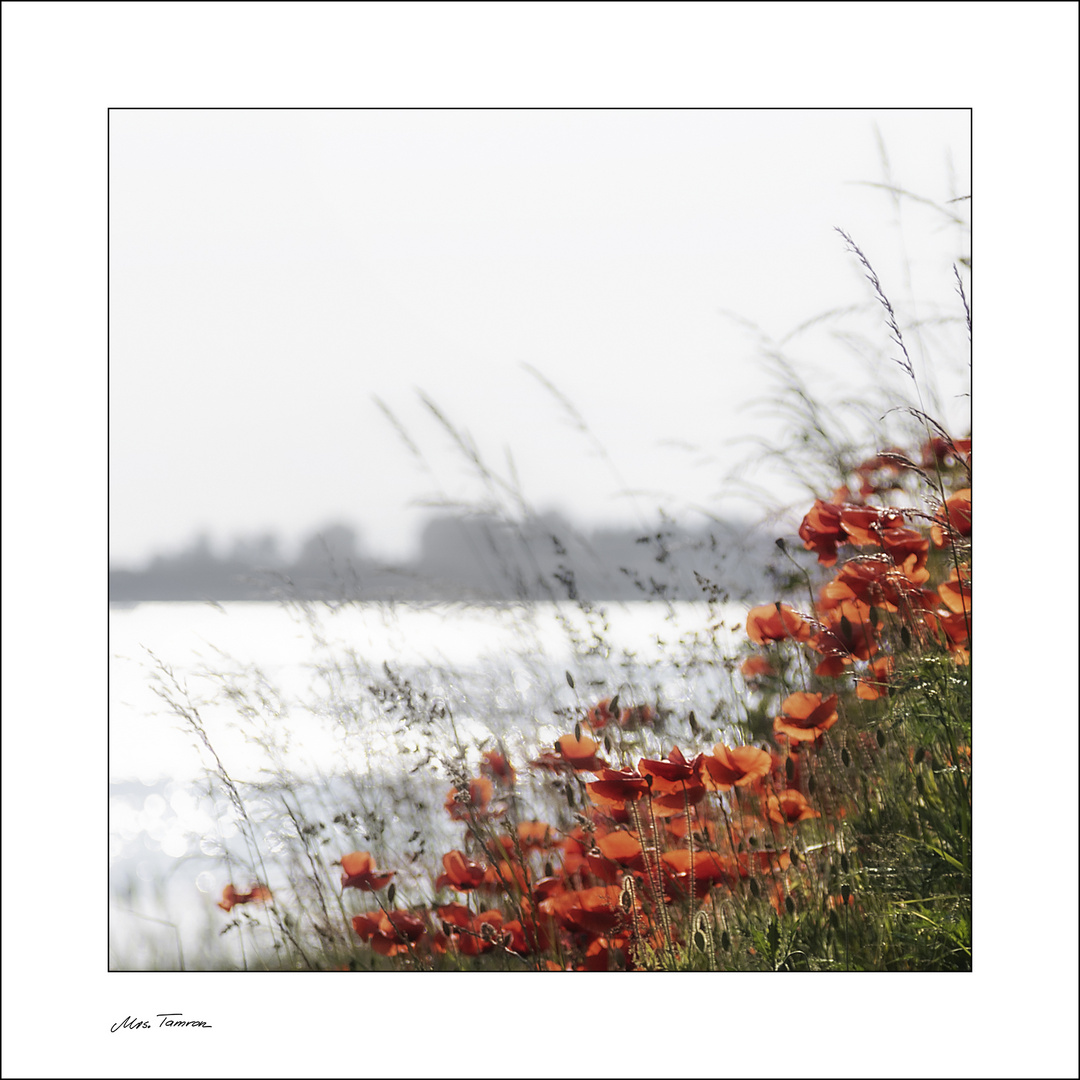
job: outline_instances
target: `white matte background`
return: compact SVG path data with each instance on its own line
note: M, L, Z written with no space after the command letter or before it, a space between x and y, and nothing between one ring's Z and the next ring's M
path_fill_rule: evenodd
M3 951L5 1076L305 1076L316 1070L414 1076L458 1070L478 1052L519 1074L691 1071L741 1076L771 1065L806 1072L810 1047L821 1060L855 1062L866 1075L1076 1075L1075 754L1073 717L1075 580L1077 7L1071 4L296 5L11 3L3 5L4 409ZM122 105L432 105L836 105L975 107L976 406L982 530L977 559L985 634L977 667L976 711L980 728L974 975L805 979L798 984L696 979L674 998L652 978L634 999L662 1001L657 1039L624 1041L638 1014L622 1010L612 981L379 979L313 981L263 976L106 974L105 665L106 657L105 108ZM108 1034L125 1015L169 1010L212 1019L213 1032ZM1035 628L1016 622L1017 581L1046 581L1043 558L1058 575L1045 602L1065 614ZM596 1025L599 1039L575 1037Z

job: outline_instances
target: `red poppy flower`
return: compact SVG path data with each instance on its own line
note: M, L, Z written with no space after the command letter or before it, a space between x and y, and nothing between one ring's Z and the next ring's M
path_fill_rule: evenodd
M554 830L548 823L540 821L520 822L517 828L518 840L523 852L548 850L555 844L556 840Z
M485 889L501 892L509 889L524 893L528 891L530 876L529 871L518 862L496 859L485 870L482 884Z
M931 630L944 635L946 647L955 654L958 662L966 662L966 644L970 636L969 632L972 617L970 611L957 613L940 609L934 612L926 612L926 621Z
M930 574L926 569L929 547L929 541L915 530L904 528L889 528L882 531L882 548L894 561L897 567L914 583L920 584L928 580Z
M840 657L843 664L853 659L868 660L879 650L870 618L870 606L857 600L843 600L822 613L824 621L822 627L810 642L811 647L828 658ZM819 668L817 674L835 674L832 670L826 671Z
M222 900L218 902L218 906L228 913L234 906L249 903L262 903L272 900L272 895L269 889L260 884L253 885L251 890L245 893L238 892L231 883L224 888Z
M661 858L668 876L685 890L688 886L692 868L695 881L695 895L699 897L704 896L713 884L720 882L730 885L735 883L740 877L738 866L734 860L711 850L695 850L692 855L688 849L677 849L663 853Z
M462 852L455 850L443 855L444 874L440 875L436 882L436 889L447 885L460 891L466 891L477 888L484 883L486 867L467 858Z
M516 772L502 753L494 750L490 750L483 753L484 762L481 767L484 772L504 786L510 787L514 785L516 778Z
M848 540L856 546L880 546L883 529L899 527L903 521L903 515L898 511L890 509L882 510L867 506L859 506L848 504L840 507L840 522Z
M692 805L700 801L706 794L702 773L703 754L699 754L691 761L687 761L676 746L669 754L667 760L656 760L642 759L638 764L639 771L651 780L652 809L657 815L666 816L683 812L688 804Z
M934 437L922 447L922 465L925 470L931 468L936 464L943 464L947 466L958 461L962 461L962 456L970 456L971 448L971 438L959 439L951 441L941 437Z
M447 796L445 808L453 820L467 820L470 815L482 814L486 811L494 791L492 781L484 777L478 777L470 780L467 799L456 788L452 788Z
M802 641L807 641L813 635L813 627L807 620L785 604L767 604L752 608L747 615L746 630L749 638L757 644L764 645L790 637Z
M638 764L638 769L640 773L671 782L689 782L697 776L703 755L699 754L692 761L687 761L679 748L675 746L669 754L667 760L659 760L641 759Z
M426 926L422 918L408 911L397 910L387 913L381 912L376 915L358 915L353 917L352 922L353 927L362 940L371 942L373 950L383 956L389 957L408 952L410 945L418 941L426 931Z
M618 716L610 710L611 698L605 698L599 702L588 711L586 721L589 727L594 731L602 729L610 723L618 720Z
M437 913L444 926L444 933L449 930L448 941L464 955L475 956L492 950L502 940L503 914L495 909L474 914L462 905L451 904L438 907Z
M728 791L734 786L747 786L757 779L768 775L772 767L772 758L768 752L752 746L746 746L730 749L721 743L714 747L713 754L703 758L702 776L706 787L719 791Z
M557 773L572 773L573 768L569 761L560 754L549 751L543 751L538 758L529 762L531 767Z
M822 611L826 611L845 600L855 599L866 605L872 605L888 612L896 612L903 603L918 603L919 591L918 586L896 568L891 559L883 555L858 557L849 561L840 569L835 579L824 586L821 596Z
M342 857L341 864L343 870L342 879L342 889L352 887L364 891L376 891L386 886L393 877L396 871L376 871L375 861L371 854L366 852L355 852Z
M882 697L888 696L888 683L894 669L895 659L890 656L882 656L870 663L868 670L862 679L858 680L856 689L857 697L864 700L876 700Z
M820 813L812 809L803 795L797 790L788 789L768 798L766 808L770 820L779 823L795 824L801 821L821 817Z
M955 614L971 611L971 594L970 567L964 566L959 570L954 566L950 573L949 579L938 587L938 592L942 601L949 610Z
M606 768L599 773L600 779L586 784L591 800L601 806L624 806L627 801L637 801L648 792L648 783L644 777L634 769L626 768L617 770Z
M956 492L948 498L935 517L935 523L931 528L931 537L935 546L940 548L948 545L954 536L971 536L972 519L971 506L971 489L967 488Z
M620 905L621 887L614 885L602 885L575 891L565 891L541 901L540 908L542 912L555 918L563 925L572 929L581 929L601 936L619 925L625 917Z
M766 657L760 656L752 656L744 660L739 669L743 677L748 680L769 676L775 676L776 672Z
M588 771L597 773L605 767L605 762L596 756L596 752L599 748L599 744L587 736L583 736L579 739L572 734L561 736L557 742L558 751L561 755L572 767L576 771Z
M841 506L817 500L801 524L798 533L806 549L817 552L819 561L822 565L829 566L834 565L837 560L837 545L844 542L846 537L841 525Z
M838 698L835 694L823 701L820 693L797 692L788 697L783 703L781 715L774 719L774 732L785 734L794 742L820 739L838 721L837 704Z
M510 938L508 948L521 955L528 955L545 952L550 946L549 936L546 921L534 920L530 918L526 918L523 925L522 920L517 919L504 923L502 929L505 934L509 934Z
M596 838L596 846L605 858L627 868L641 871L645 870L642 846L639 836L634 832L614 831Z

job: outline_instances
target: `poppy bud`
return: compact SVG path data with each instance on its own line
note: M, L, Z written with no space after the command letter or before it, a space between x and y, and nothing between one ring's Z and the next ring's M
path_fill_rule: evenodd
M842 760L845 767L850 766L851 762L851 756L849 751L846 746L842 748L841 755Z
M876 731L876 740L880 748L884 748L886 741L886 736L884 731L879 727Z
M914 757L914 765L920 765L926 756L926 749L920 746L916 751Z
M911 634L909 629L906 625L901 627L900 635L904 649L910 648L911 642Z
M841 891L842 899L846 905L851 895L851 889L849 885L845 884L841 886Z
M760 898L760 888L756 879L751 878L749 884L750 890L755 898Z
M575 689L575 683L573 677L569 671L566 671L565 674L566 680L571 689Z
M840 861L842 871L845 873L849 873L849 861L847 857L846 853L842 853Z
M608 702L607 710L612 716L616 716L618 712L619 702L619 695L617 694Z
M792 897L789 894L785 899L785 907L789 915L794 915L796 907L795 903Z
M396 883L391 883L387 891L387 903L392 905L396 895Z
M731 943L730 935L727 930L723 930L721 937L721 944L724 951L730 951Z
M574 735L576 740L580 742L581 738L581 726L580 722L576 722L574 728Z

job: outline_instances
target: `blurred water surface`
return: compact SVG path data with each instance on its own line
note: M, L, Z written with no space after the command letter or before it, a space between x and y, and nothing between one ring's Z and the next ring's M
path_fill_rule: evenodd
M421 822L430 858L459 844L461 829L441 808L450 783L443 761L462 746L467 767L475 770L481 747L501 746L527 781L526 761L572 726L590 704L617 693L624 704L648 704L674 718L685 718L692 708L721 737L733 691L730 659L745 639L743 606L643 602L607 605L537 604L490 607L455 605L208 603L147 603L110 609L110 965L114 968L202 967L244 961L237 934L218 936L230 917L215 906L226 883L246 888L243 828L253 832L269 887L297 848L296 824L284 818L279 792L286 789L301 821L322 826L318 836L330 860L362 844L365 835L379 832L381 851L405 852L407 836ZM243 823L219 779L222 768L244 795L247 820ZM671 748L657 731L651 751L661 755ZM415 870L418 883L427 871L421 859Z

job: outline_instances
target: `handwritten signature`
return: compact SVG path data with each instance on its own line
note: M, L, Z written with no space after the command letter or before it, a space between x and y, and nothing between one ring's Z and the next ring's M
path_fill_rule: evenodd
M155 1015L161 1020L156 1026L160 1028L192 1027L201 1028L212 1028L211 1024L204 1020L188 1020L182 1019L183 1013L164 1013ZM150 1030L154 1025L148 1020L142 1020L129 1016L124 1020L112 1025L110 1031L114 1033L121 1029L136 1030Z

